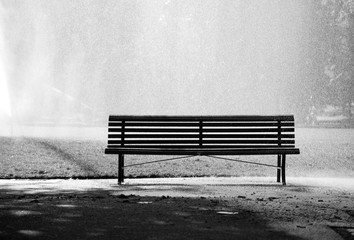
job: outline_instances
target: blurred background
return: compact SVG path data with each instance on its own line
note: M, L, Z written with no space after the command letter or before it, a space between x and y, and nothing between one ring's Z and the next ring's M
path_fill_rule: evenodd
M104 155L107 138L108 114L156 115L223 115L294 114L296 121L296 146L301 149L301 155L288 158L289 176L354 177L354 127L354 0L49 0L0 0L0 178L79 178L116 177L117 157ZM275 176L275 170L231 164L198 157L193 161L185 161L131 168L126 172L126 177L184 176ZM272 163L276 158L246 156L242 160ZM132 164L157 158L144 156L130 156L125 159Z
M48 125L105 126L109 114L211 115L252 114L294 114L298 124L307 126L332 125L343 127L353 127L354 96L354 0L218 0L118 0L50 0L0 0L0 122L4 124L21 125Z

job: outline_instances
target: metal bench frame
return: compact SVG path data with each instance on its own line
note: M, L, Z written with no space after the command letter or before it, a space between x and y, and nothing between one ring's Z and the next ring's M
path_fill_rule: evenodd
M151 163L174 160L196 156L206 156L219 159L267 166L277 168L277 182L280 182L280 176L284 186L286 183L285 173L286 159L286 154L300 154L299 148L295 148L294 119L293 115L277 116L126 116L128 115L120 116L110 115L108 125L108 145L105 150L105 154L118 154L118 184L124 183L124 168ZM143 155L178 155L178 157L129 165L124 166L124 154ZM277 155L277 165L273 165L246 161L224 157L219 157L223 155Z

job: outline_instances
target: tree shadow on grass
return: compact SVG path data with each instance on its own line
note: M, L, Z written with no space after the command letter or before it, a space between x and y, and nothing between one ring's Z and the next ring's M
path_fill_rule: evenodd
M0 239L22 239L26 238L41 239L182 239L300 239L281 231L275 230L268 224L268 220L247 209L239 207L231 209L227 208L219 201L212 198L198 198L148 197L133 195L113 194L112 190L93 189L86 191L51 191L50 193L30 194L24 191L7 189L0 191Z
M96 171L95 167L92 165L88 164L83 160L79 159L78 157L71 154L67 152L55 145L47 141L41 140L37 140L36 143L47 150L49 150L51 151L60 157L60 159L62 159L69 162L74 164L80 167L81 170L88 174L91 173L95 173Z

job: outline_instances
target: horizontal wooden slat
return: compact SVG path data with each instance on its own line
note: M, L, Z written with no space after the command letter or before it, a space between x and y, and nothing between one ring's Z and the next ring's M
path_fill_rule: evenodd
M199 127L200 125L199 123L195 122L125 122L124 124L120 122L109 122L108 125L110 127L120 127L124 125L124 126L129 127L147 127L151 126L151 127L155 126L162 127ZM202 127L271 127L278 126L278 122L213 122L215 123L209 122L204 122ZM281 125L283 127L292 127L294 126L294 122L282 122Z
M120 122L109 122L108 126L111 127L119 127L123 125L125 126L142 127L158 126L159 127L199 127L199 123L195 122L125 122L124 124Z
M135 145L131 145L127 144L129 145L124 145L124 147L135 148L194 148L244 148L276 148L277 146L276 144L264 145L265 144L259 145L230 145L232 144L226 145L216 145L218 144L209 145L207 144L202 146L198 146L198 144L191 144L187 145L179 144L172 145L168 144L169 145L164 144L160 145L152 144L154 145L139 145L141 144ZM285 146L280 146L280 148L292 148L296 146L294 145L283 145ZM108 148L117 148L122 147L121 145L108 145Z
M170 133L177 132L193 132L197 133L201 130L198 128L123 128L125 129L119 128L110 128L109 127L108 132L158 132L165 133L172 132ZM203 128L203 132L221 132L225 133L232 132L279 132L278 128ZM283 128L279 131L284 132L294 132L294 128Z
M122 115L120 116L114 115L109 116L109 121L276 121L280 120L281 121L294 121L293 115L271 115L267 116L251 115L240 115L232 116L234 115L220 116L162 116L160 115L156 116L144 115L140 116Z
M132 138L198 138L201 136L198 134L123 134L110 134L109 133L108 138L120 138L124 137L125 139ZM202 135L203 139L210 138L278 138L278 134L204 134ZM281 139L282 138L294 138L294 134L280 134Z
M189 148L184 149L182 148L177 149L171 148L172 149L154 148L136 148L122 147L120 148L106 148L105 151L106 154L133 154L156 155L264 155L287 154L298 154L300 153L299 149L295 148L260 148L256 150L248 148L249 149L241 149L227 148L223 149L211 148L204 149L196 148L193 149Z
M195 139L183 140L170 140L160 139L158 140L123 140L125 141L117 140L108 140L108 144L118 144L118 145L123 143L126 144L199 144L199 140ZM278 144L279 142L278 140L259 139L255 140L246 139L238 140L228 140L218 139L215 139L211 140L203 140L203 144ZM295 140L280 140L280 145L281 144L295 144Z
M199 132L199 128L124 128L126 129L118 128L110 128L109 127L108 132L123 132L121 131L128 132L156 132L167 133L188 132L192 132L196 133Z

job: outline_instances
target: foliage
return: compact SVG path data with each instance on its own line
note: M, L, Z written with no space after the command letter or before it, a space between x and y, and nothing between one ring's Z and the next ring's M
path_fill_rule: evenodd
M306 45L303 52L304 62L303 80L309 88L305 92L305 104L309 108L314 107L318 108L327 104L332 104L343 107L343 109L348 109L348 114L351 118L350 106L354 101L354 26L354 1L350 0L332 0L314 1L309 2L308 23L308 29Z

